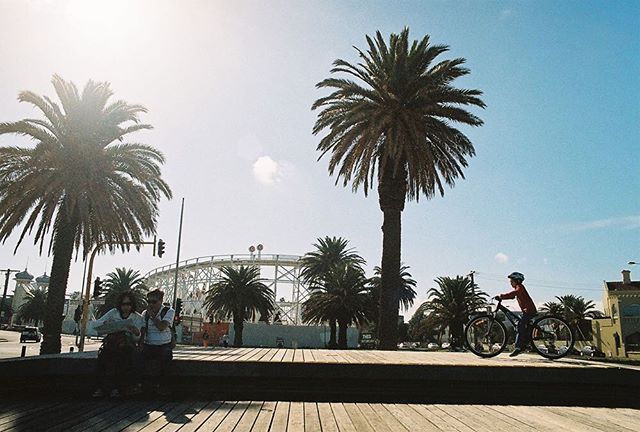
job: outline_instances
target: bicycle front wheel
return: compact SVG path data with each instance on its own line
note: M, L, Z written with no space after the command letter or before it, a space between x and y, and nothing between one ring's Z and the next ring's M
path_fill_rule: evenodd
M545 358L554 359L558 359L564 357L572 351L574 344L574 337L572 329L567 322L560 318L552 316L544 316L534 321L532 328L532 345L536 352Z
M473 353L481 357L488 358L496 356L502 352L505 348L507 343L507 334L505 326L501 322L496 320L493 316L487 315L481 315L471 320L468 324L466 330L466 341L469 348Z

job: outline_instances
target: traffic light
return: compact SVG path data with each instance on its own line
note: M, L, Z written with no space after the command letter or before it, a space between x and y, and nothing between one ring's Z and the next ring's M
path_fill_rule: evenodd
M157 245L157 251L158 257L162 257L165 251L165 242L161 239L159 239Z
M183 303L182 299L178 298L176 299L176 303L175 316L180 318L183 307Z
M94 287L93 298L98 298L102 293L102 285L103 281L98 277L97 277L94 282Z
M78 305L75 310L74 315L74 320L76 323L80 322L82 315L82 305Z

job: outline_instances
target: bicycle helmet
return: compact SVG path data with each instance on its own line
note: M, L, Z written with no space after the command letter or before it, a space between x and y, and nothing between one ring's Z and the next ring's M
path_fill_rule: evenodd
M513 272L507 277L510 279L518 280L521 282L525 280L525 278L523 274L519 272Z

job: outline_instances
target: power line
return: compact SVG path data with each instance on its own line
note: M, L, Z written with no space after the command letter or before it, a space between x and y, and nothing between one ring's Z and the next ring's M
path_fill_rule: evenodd
M588 291L596 291L601 292L604 290L601 288L583 288L575 287L564 285L557 285L543 284L535 283L535 279L534 282L527 281L528 286L553 289L562 290ZM504 282L504 278L493 278L485 275L481 273L476 273L479 278L491 281Z

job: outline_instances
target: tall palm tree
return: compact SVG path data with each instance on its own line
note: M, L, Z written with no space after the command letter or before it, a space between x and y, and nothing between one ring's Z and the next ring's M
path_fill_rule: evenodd
M42 251L46 237L51 234L48 251L53 253L53 258L41 354L60 352L60 335L65 294L72 255L81 249L85 257L97 242L106 241L116 244L124 251L129 248L124 242L138 242L155 233L158 213L158 203L162 196L171 197L170 187L161 179L160 165L164 163L164 156L154 148L144 144L123 142L131 133L152 127L139 122L139 114L147 112L144 107L120 101L109 102L113 93L108 83L88 81L81 93L75 85L55 75L52 82L60 103L28 91L20 92L18 99L37 107L44 117L0 124L0 134L24 135L35 141L35 147L0 147L0 241L5 241L17 227L22 227L16 249L27 234L35 230L34 241Z
M360 267L351 265L344 265L332 268L324 277L323 284L312 288L312 292L303 305L302 317L305 322L318 323L333 319L337 321L339 327L338 336L338 348L347 349L347 329L353 323L360 325L368 323L371 317L375 305L371 300L368 284L368 280Z
M255 266L241 266L237 268L228 266L221 267L222 280L213 284L206 294L204 306L208 310L208 314L223 319L232 318L234 327L234 346L241 347L243 343L243 335L244 321L255 318L258 313L263 316L272 314L275 308L274 301L274 293L265 285L260 277L260 269Z
M340 237L332 237L326 236L323 238L318 238L316 243L312 244L316 249L304 255L301 261L301 270L300 279L310 287L323 288L325 277L332 269L343 266L355 266L359 268L366 264L365 260L352 248L348 248L349 241ZM329 348L335 348L337 345L336 339L337 331L337 324L335 318L329 318L322 321L318 321L318 323L325 321L329 323L330 331Z
M483 124L482 120L467 110L468 106L485 107L480 90L456 88L453 84L454 80L469 73L463 58L434 62L437 57L449 49L444 45L431 45L429 36L409 43L409 31L407 27L399 34L391 34L388 44L379 31L374 38L367 36L368 50L357 49L361 62L355 65L339 58L330 73L345 73L349 78L328 78L317 84L317 88L332 88L333 92L312 104L312 110L321 109L312 132L316 134L329 129L316 148L323 155L331 153L328 170L331 175L337 174L336 184L342 177L344 186L350 183L354 192L361 187L367 195L376 179L379 203L383 216L383 241L379 332L381 349L396 349L401 257L401 215L407 199L417 201L422 194L429 200L437 193L444 195L445 185L453 186L458 177L464 178L463 169L468 164L467 159L476 153L471 141L457 128L457 124L479 126Z
M435 280L438 286L437 288L431 288L428 292L428 300L425 304L425 309L430 310L435 322L443 328L448 326L452 337L452 346L461 347L463 342L463 327L469 318L468 314L484 305L486 302L487 294L477 289L470 279L465 277L458 276L454 278L448 277L440 277Z
M406 311L413 305L415 298L417 294L414 288L415 288L417 284L408 271L410 267L402 265L400 269L400 279L401 283L399 289L399 301L402 308ZM377 265L374 269L374 276L369 279L371 293L377 304L380 298L381 282L381 268Z
M145 283L145 279L141 276L139 272L132 269L120 268L116 268L116 271L108 274L103 284L107 290L104 299L104 303L100 308L100 313L103 314L116 306L116 302L119 295L124 292L130 292L136 303L138 312L142 312L145 307L145 300L148 289Z
M25 302L19 308L18 312L22 321L34 321L36 327L39 327L39 322L45 318L47 305L47 288L32 288L27 291L25 297Z

